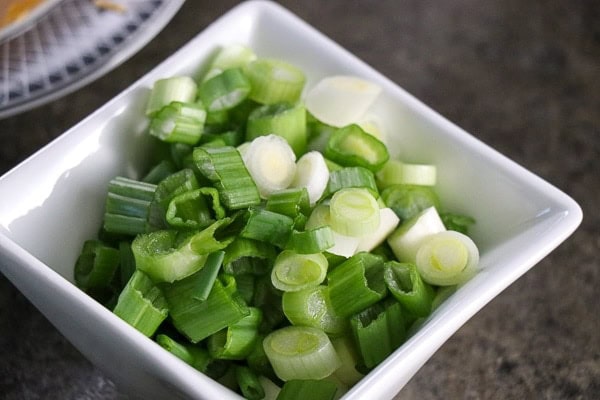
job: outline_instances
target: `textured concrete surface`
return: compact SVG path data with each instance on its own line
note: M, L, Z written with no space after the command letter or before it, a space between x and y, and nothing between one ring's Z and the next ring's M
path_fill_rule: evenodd
M398 395L397 399L600 399L600 223L598 204L600 197L600 2L589 0L500 0L483 2L478 0L330 1L284 1L284 5L463 128L574 197L584 209L584 222L572 237L478 313L443 346ZM124 399L118 388L79 354L5 278L0 275L0 399ZM238 2L191 0L156 39L110 75L58 101L0 122L0 173L5 172L96 109Z

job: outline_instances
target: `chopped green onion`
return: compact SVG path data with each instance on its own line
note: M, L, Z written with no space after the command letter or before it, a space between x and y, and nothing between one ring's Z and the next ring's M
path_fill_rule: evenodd
M204 302L197 299L197 283L194 275L164 286L163 291L168 303L171 320L175 328L189 339L192 343L196 343L234 323L250 313L248 306L242 300L236 290L235 279L229 275L219 275L215 281L208 297Z
M454 231L443 231L430 236L423 240L416 254L416 265L419 272L425 281L431 284L441 286L449 286L463 283L475 274L479 259L479 254L478 249L474 242L467 236L461 233Z
M210 357L206 348L200 346L195 344L185 343L181 343L177 341L165 334L158 334L156 337L156 342L162 347L194 368L214 379L217 379L225 373L226 363L220 360L215 360Z
M76 262L74 272L74 278L77 286L86 292L91 289L107 288L111 283L119 266L120 260L120 255L119 250L108 246L98 240L89 240L85 241L81 252Z
M151 91L146 111L147 115L151 116L153 115L165 106L175 101L182 102L192 102L195 100L197 92L197 84L192 78L185 76L180 76L157 80L156 82L155 82Z
M154 282L172 282L186 277L201 269L206 261L208 254L224 248L234 239L230 237L218 238L219 231L225 229L231 222L231 218L225 218L217 221L202 231L189 235L180 241L175 231L157 231L137 236L132 243L132 248L138 269L144 271Z
M348 329L348 325L347 320L336 315L330 302L329 291L329 287L320 284L319 286L311 287L298 291L283 292L282 303L283 311L288 320L294 325L301 326L310 326L321 329L330 336L339 336L344 334Z
M382 142L386 144L387 135L385 127L382 120L378 116L371 112L367 112L356 122L365 132L375 137Z
M291 183L291 187L305 187L307 190L311 206L315 205L317 201L321 198L327 186L329 178L329 170L322 154L316 151L312 151L305 154L298 160L295 177Z
M379 95L381 88L377 85L368 81L356 77L348 76L332 76L323 79L310 89L305 98L306 108L318 119L327 124L338 127L342 127L359 120Z
M207 299L217 278L219 272L225 255L224 251L217 251L209 254L203 267L198 273L194 274L194 278L197 283L196 292L194 296L197 300L203 301Z
M206 112L202 104L194 103L172 102L161 109L156 113L151 122L149 133L163 141L173 143L175 142L193 145L198 142L203 132L204 125L206 118Z
M158 225L162 224L167 227L166 215L169 204L173 198L185 192L199 188L199 185L193 170L188 168L185 168L167 177L158 183L154 196L150 212L150 218L154 225Z
M260 58L247 64L244 69L245 74L251 83L252 89L249 97L254 100L263 104L272 104L282 102L296 103L299 99L304 87L305 79L304 73L296 67L284 61L271 59L260 59Z
M246 226L243 229L240 234L241 237L271 243L281 248L285 247L292 232L294 223L293 219L287 216L266 210L252 207L249 211L249 215Z
M324 197L328 197L340 190L346 188L362 188L368 190L375 198L379 198L379 193L373 173L368 169L361 167L346 167L330 172L329 179Z
M152 200L157 189L156 185L122 177L116 177L109 182L105 207L104 222L103 227L107 232L130 235L134 235L148 231Z
M405 336L405 330L400 303L393 300L385 302L378 303L355 315L350 320L353 334L359 350L364 366L368 369L374 368L403 343Z
M334 246L327 249L327 252L336 255L344 257L350 257L355 254L357 248L361 238L357 237L352 237L340 234L333 230L332 233L334 244ZM313 210L305 226L305 229L312 229L325 226L331 226L330 215L330 209L329 205L319 204Z
M162 160L151 169L141 181L144 182L153 184L157 184L164 179L175 172L176 172L176 167L171 161L167 160Z
M206 80L201 84L198 94L200 99L210 112L218 112L230 109L241 103L248 95L251 89L250 83L240 68L230 68Z
M195 148L193 154L193 159L197 167L202 174L212 182L219 192L221 200L225 206L231 210L243 209L260 203L260 196L255 184L245 166L240 154L234 147L227 146L219 148Z
M290 103L276 103L259 107L255 109L249 114L246 127L246 140L252 140L263 135L275 134L284 138L289 144L297 156L303 154L306 149L306 113L304 108L301 104L294 105Z
M256 59L256 55L253 50L246 46L241 44L230 44L220 49L211 64L211 68L217 68L223 70L242 67Z
M283 386L276 400L303 400L307 399L316 400L333 400L335 397L337 389L335 383L327 380L323 380L307 379L303 380L297 379L286 381Z
M172 227L182 229L201 229L206 227L214 221L209 210L202 192L198 189L189 191L176 196L170 201L166 214L166 222Z
M349 336L343 336L331 340L336 351L342 362L342 363L339 369L335 371L334 376L347 386L352 386L365 376L357 370L356 366L360 361L360 356L352 338Z
M388 208L379 208L380 219L380 223L377 229L368 235L361 237L361 239L356 250L358 252L365 251L369 252L384 242L387 238L397 227L399 223L399 219L392 209Z
M299 379L322 379L330 375L340 366L341 362L334 349L327 335L320 328L288 326L272 332L263 341L264 350L277 376L284 381Z
M380 224L380 215L379 206L376 199L372 196L368 190L364 189L347 188L337 191L333 196L330 203L330 219L332 228L337 232L344 235L358 237L363 237L372 233L377 230Z
M112 312L118 316L129 324L148 337L152 336L167 316L169 311L165 299L162 292L150 279L147 275L140 271L136 271L132 276L120 295L116 306Z
M296 171L296 156L287 141L280 136L273 134L265 136L260 136L254 139L242 157L245 165L253 179L257 187L262 198L267 198L273 193L287 188L294 178Z
M263 388L265 395L263 399L266 400L276 400L281 390L281 388L270 379L260 374L259 381Z
M430 207L440 208L440 202L437 195L430 187L411 185L395 185L385 188L381 193L381 197L386 205L394 211L403 222L416 216L417 214Z
M403 163L402 161L389 159L385 164L377 173L377 181L380 187L385 188L394 185L401 184L405 184L427 186L433 186L436 184L437 174L437 170L435 165L423 164L413 164Z
M272 193L267 200L266 205L266 209L270 211L289 216L289 217L294 218L300 214L309 215L311 210L309 201L308 190L304 187L299 188L290 188Z
M446 230L435 207L429 207L402 224L388 237L387 241L399 261L404 262L415 263L417 252L423 241L429 236Z
M387 295L387 289L383 278L384 264L383 260L379 257L368 253L358 253L336 267L328 273L328 283L331 303L336 314L342 317L348 317L376 303Z
M241 237L237 237L225 250L224 269L226 273L237 276L244 274L261 275L267 273L271 269L273 262L277 254L274 246L264 242Z
M207 345L210 355L214 358L218 359L241 360L247 357L251 352L258 337L258 328L262 320L262 311L255 307L249 307L250 314L229 325L225 329L221 330L210 336L207 340Z
M310 254L319 253L331 248L335 245L333 232L329 226L323 226L303 231L293 231L287 244L287 248L301 254Z
M384 266L384 279L387 287L393 296L407 310L416 317L426 317L432 311L432 304L435 294L434 289L428 284L424 282L417 270L416 265L409 263L400 263L396 261L387 261Z
M328 141L325 151L325 156L335 162L343 166L361 166L366 168L376 173L389 160L389 155L386 146L380 141L362 130L358 125L352 124L336 130L332 134Z
M321 253L311 254L301 254L288 250L284 250L276 258L271 274L271 281L274 287L283 291L296 291L317 286L323 282L327 274L327 259Z
M468 232L471 225L475 224L475 219L469 216L447 212L439 214L447 230L457 231L468 236Z
M235 373L237 382L241 392L245 399L252 400L260 400L265 398L265 392L257 374L249 368L238 364L235 368Z

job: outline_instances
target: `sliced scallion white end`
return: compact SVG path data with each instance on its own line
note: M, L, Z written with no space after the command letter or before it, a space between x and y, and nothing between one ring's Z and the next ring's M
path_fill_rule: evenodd
M376 231L380 224L380 210L378 202L368 190L360 188L346 188L338 191L332 196L330 204L330 214L331 226L333 230L344 235L356 237L361 237L369 235Z
M399 261L415 263L417 252L423 240L429 236L446 230L444 225L435 207L429 207L401 225L388 237L387 241Z
M274 263L271 273L271 281L274 287L283 291L298 291L312 287L316 287L324 281L327 273L328 262L326 258L322 253L310 254L298 254L289 250L284 250L279 254Z
M389 235L395 230L398 225L400 220L391 208L380 208L379 212L380 214L380 223L378 228L370 234L361 238L357 248L356 252L366 251L369 252L384 242Z
M388 187L397 184L408 184L424 186L435 186L437 179L437 169L435 165L429 164L413 164L407 163L397 160L388 160L381 170L377 172L376 177L380 187Z
M387 133L384 124L378 116L371 112L366 112L364 116L356 123L367 133L368 133L384 143L386 143L387 137Z
M416 255L416 265L418 270L424 281L434 285L443 286L448 286L460 284L471 278L476 271L479 261L479 252L477 247L473 241L468 236L456 231L444 231L430 236L423 241Z
M265 353L271 364L276 375L284 381L295 379L322 379L330 375L341 366L341 361L327 335L320 328L289 326L271 332L263 341L263 346Z
M253 140L242 155L245 164L257 187L262 198L266 198L273 192L285 189L292 183L296 173L296 157L291 147L285 139L277 135L272 134L265 136L260 136Z
M355 254L359 243L362 238L343 235L337 232L332 229L332 233L334 242L334 246L327 249L327 252L333 254L348 258ZM305 226L306 229L313 229L322 226L331 226L329 205L325 204L318 204L313 210Z
M308 111L318 119L323 122L332 126L341 127L360 120L367 110L375 100L381 91L379 86L363 79L351 76L344 76L341 75L324 78L308 91L305 97L305 104Z
M175 101L185 103L190 103L195 101L198 88L197 83L191 77L185 76L177 76L158 80L154 84L147 105L146 114L150 116L153 115L164 107Z
M308 193L311 206L314 206L321 197L326 189L329 178L329 170L322 154L317 151L312 151L303 155L298 161L296 165L296 173L291 185L293 187L305 187Z

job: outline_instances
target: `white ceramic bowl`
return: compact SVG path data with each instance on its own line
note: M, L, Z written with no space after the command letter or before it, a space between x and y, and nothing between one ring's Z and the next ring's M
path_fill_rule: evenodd
M211 25L188 44L114 99L0 179L0 257L2 271L81 352L110 376L124 390L139 398L165 398L230 399L239 397L160 348L74 286L72 269L83 241L94 236L100 226L107 182L116 175L139 176L145 168L144 154L149 145L144 133L147 123L144 114L145 101L152 83L157 79L178 74L193 74L220 45L244 42L261 55L281 58L300 66L308 74L308 86L326 75L343 73L357 75L378 83L384 88L374 110L390 126L398 127L389 139L391 151L406 161L437 163L439 174L438 192L447 208L472 215L478 220L472 233L481 251L482 271L443 303L410 339L345 395L345 399L391 399L439 347L462 325L488 302L566 239L578 226L582 218L580 207L564 193L479 141L435 112L336 44L278 5L262 1L251 1L239 5Z

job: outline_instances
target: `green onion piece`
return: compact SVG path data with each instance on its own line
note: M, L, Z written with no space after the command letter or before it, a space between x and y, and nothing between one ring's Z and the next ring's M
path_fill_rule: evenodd
M368 169L361 167L346 167L330 173L327 187L323 197L328 197L340 190L346 188L362 188L369 191L373 197L378 198L379 194L373 173Z
M429 315L432 309L432 304L435 294L434 289L428 284L423 281L414 264L408 263L400 263L396 261L390 261L385 263L384 268L384 279L387 287L390 292L403 307L416 317L425 317Z
M292 250L300 254L309 254L320 253L334 246L335 244L333 233L329 226L323 226L303 231L293 231L287 245L288 249Z
M270 134L265 136L260 136L252 140L242 157L246 166L256 185L262 198L268 198L270 194L287 188L294 178L296 171L296 156L287 141L280 136L274 134Z
M157 164L146 174L142 180L144 182L153 184L157 184L164 179L175 172L176 172L176 167L171 161L167 160L163 160Z
M284 292L282 299L283 312L292 325L301 326L309 326L321 329L329 335L334 337L343 335L348 329L348 323L347 319L337 316L334 312L330 300L328 286L320 285L298 291L290 292Z
M348 317L367 308L382 299L387 295L387 289L383 277L384 265L383 260L379 257L368 253L362 252L353 256L343 263L339 265L328 274L328 283L331 303L333 307L335 314L342 317Z
M304 154L298 161L296 167L296 174L291 184L292 187L305 187L307 190L311 206L314 206L321 198L326 189L329 178L329 170L322 154L316 151L312 151Z
M146 111L146 113L149 117L153 115L165 106L175 101L182 102L192 102L195 100L197 92L197 84L192 78L185 76L180 76L157 80L154 84L150 95Z
M251 90L250 83L240 68L230 68L203 82L200 87L198 94L200 99L210 112L218 112L230 109L238 105L247 97Z
M365 368L370 369L375 367L401 345L405 338L405 330L401 307L400 303L393 300L376 304L361 312L353 316L350 321L354 337Z
M272 104L282 102L296 103L300 98L305 82L305 75L300 69L286 62L272 59L258 59L251 62L245 66L244 72L251 84L252 89L250 93L249 97L255 101L264 104Z
M447 230L457 231L468 236L468 232L471 225L475 224L475 219L469 216L447 212L439 214Z
M452 295L456 292L457 288L457 286L442 286L437 289L437 290L434 298L432 304L432 310L436 309Z
M198 283L194 297L198 300L203 301L207 299L220 271L225 253L224 251L217 251L209 254L203 267L198 273L194 274L195 279Z
M276 400L281 390L281 389L278 385L274 383L272 379L266 377L260 374L259 379L265 393L264 400ZM274 380L277 380L276 377Z
M271 243L281 248L285 248L293 228L294 223L293 219L287 216L266 210L257 208L250 208L247 223L240 234L241 237Z
M338 191L332 196L330 204L330 215L331 227L340 234L357 237L362 237L371 234L378 229L380 222L380 215L379 206L376 199L372 196L368 190L364 189L347 188Z
M231 210L243 209L260 203L260 196L255 184L246 168L239 152L233 147L226 146L219 148L195 148L193 154L193 159L199 171L212 182L219 192L222 203Z
M379 187L384 188L398 184L404 184L426 186L434 186L437 178L437 170L435 165L423 164L410 164L397 160L390 159L385 164L377 173L376 177Z
M249 273L240 274L234 275L236 280L238 292L242 298L247 304L251 303L254 297L255 289L255 282L256 278L255 275Z
M119 296L117 304L113 311L118 316L126 322L145 335L149 337L153 335L156 330L168 315L168 307L162 292L151 280L147 275L140 271L135 271L131 278Z
M300 188L290 188L272 193L268 198L266 204L266 209L270 211L289 216L289 217L293 218L297 217L300 213L306 215L310 214L311 209L307 190L304 186Z
M327 259L321 253L311 254L301 254L288 250L284 250L276 258L271 274L271 281L274 287L283 291L296 291L317 286L323 282L327 274Z
M235 147L243 143L245 136L245 131L241 129L229 129L225 131L221 130L214 133L207 133L206 129L202 136L200 143L207 143L217 139L223 141L225 146L231 146Z
M341 362L334 349L328 336L320 329L309 327L288 326L272 332L264 339L263 344L265 352L277 376L284 381L299 379L322 379L330 375L340 366Z
M112 281L120 262L120 255L119 250L108 246L97 240L88 240L84 242L82 250L76 262L74 272L74 278L77 286L86 292L91 289L106 288L110 285Z
M217 68L223 70L234 68L242 67L250 62L254 61L257 57L252 49L244 45L238 44L231 44L221 48L211 63L211 68Z
M225 329L221 330L210 336L207 340L207 345L209 353L212 357L217 359L238 360L245 359L251 352L258 337L258 328L262 320L262 312L259 308L253 307L249 307L250 314L243 317L239 320L229 325Z
M334 383L328 380L318 380L310 379L302 380L296 379L287 381L283 386L276 400L303 400L307 399L316 400L332 400L335 398L337 387Z
M171 319L175 328L192 342L196 343L223 329L250 314L250 310L237 293L235 279L229 275L219 275L215 281L208 297L204 302L197 299L197 283L194 275L164 286L163 291L167 300Z
M151 211L151 203L157 189L156 185L122 177L116 177L109 182L105 210L103 228L108 232L129 235L134 235L148 231L149 227L149 218Z
M238 364L235 368L235 373L238 385L242 394L245 399L252 400L259 400L265 398L265 392L259 379L257 374L249 368Z
M366 251L370 252L375 248L385 242L388 237L397 227L399 223L399 218L391 208L380 208L379 211L380 218L380 223L377 229L370 234L361 238L357 248L357 252Z
M357 247L361 240L361 238L343 235L333 230L334 246L326 250L329 253L346 258L350 257L356 253ZM323 226L331 226L330 209L329 205L323 204L318 204L313 210L310 216L306 222L305 229L312 229Z
M435 207L429 207L403 223L388 237L387 242L394 253L398 261L405 262L415 263L417 252L425 239L429 236L446 230Z
M357 383L364 375L357 370L356 367L360 362L360 356L352 338L348 335L332 339L332 343L336 351L342 362L340 368L335 371L334 376L344 384L351 387Z
M131 248L131 243L127 241L120 241L119 244L120 283L120 287L124 287L132 276L136 269L135 258L133 252Z
M430 207L440 208L440 201L433 189L429 187L412 185L394 185L384 189L381 193L381 197L385 203L387 207L391 208L402 221L405 221L412 218L422 211Z
M284 138L289 144L298 157L306 151L306 113L304 107L299 104L295 105L288 103L277 103L259 107L255 109L249 114L246 127L246 140L250 141L260 136L275 134Z
M157 226L167 227L166 215L169 204L173 198L185 192L198 189L199 185L193 170L188 168L185 168L167 177L158 183L153 199L149 217L153 224Z
M416 254L416 266L423 280L433 285L444 286L450 286L463 283L474 275L478 266L479 258L479 254L478 249L474 242L467 236L455 231L444 231L429 236L423 240Z
M344 167L326 158L325 157L325 161L329 171L330 171L330 173L341 169L344 168Z
M206 118L206 112L202 104L194 103L172 102L158 111L154 116L151 121L149 132L152 136L156 137L163 141L171 143L182 143L192 145L196 144L199 140L203 132L204 125Z
M365 132L357 124L351 124L333 132L327 144L325 151L325 156L338 164L345 166L361 166L366 168L376 173L389 160L389 155L386 146L380 141L371 135Z
M237 237L225 250L224 267L224 271L229 274L236 276L244 274L261 275L267 273L271 268L276 257L277 253L274 246L267 243L241 237Z
M144 271L154 282L172 282L186 277L201 269L204 265L208 254L225 248L233 239L232 237L220 238L220 231L227 227L231 222L231 218L225 218L217 221L202 231L187 236L182 240L177 237L177 233L173 231L157 231L137 236L132 243L132 248L138 269Z
M195 190L189 191L176 196L170 201L166 214L166 222L172 227L179 229L202 229L214 222L207 204L202 192L199 188Z

